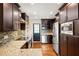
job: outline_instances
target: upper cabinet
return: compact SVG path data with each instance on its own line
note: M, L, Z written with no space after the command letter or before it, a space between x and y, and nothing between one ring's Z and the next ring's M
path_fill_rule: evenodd
M21 17L25 20L26 20L26 13L21 13Z
M78 3L74 3L68 4L67 3L63 5L59 8L60 12L59 11L60 17L60 23L62 23L68 21L74 20L79 18L78 16L79 14L79 10L78 12L79 8L79 4Z
M0 17L1 15L0 20L0 32L5 31L12 31L13 29L12 16L12 4L8 3L3 3L5 4L0 3Z
M68 5L67 9L67 13L68 21L71 20L79 19L78 18L78 4L76 3L72 3Z
M42 30L43 29L47 30L52 29L53 25L53 24L55 21L55 19L41 19L42 26Z
M19 28L19 21L21 18L21 12L18 7L14 4L13 5L13 28L14 30L18 30Z
M10 3L0 3L0 32L7 31L12 31L16 29L17 29L18 23L19 16L18 18L19 15L18 12L19 8L14 4Z
M60 12L60 23L66 22L67 17L66 14L66 7L65 7L61 9Z

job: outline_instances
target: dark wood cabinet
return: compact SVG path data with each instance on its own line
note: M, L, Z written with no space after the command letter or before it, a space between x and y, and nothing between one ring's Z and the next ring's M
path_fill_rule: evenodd
M26 20L26 13L21 13L21 17L25 20Z
M13 5L13 26L14 30L18 30L18 26L19 14L19 10L17 6L15 5Z
M71 36L69 36L68 38L67 36L68 42L68 56L75 56L75 38Z
M20 23L20 28L21 30L25 30L25 23Z
M78 12L79 8L79 4L77 3L73 3L69 4L64 4L59 10L61 11L59 12L60 18L60 23L61 23L69 21L73 21L73 31L74 35L62 34L60 34L60 55L63 56L63 55L66 56L79 56L79 45L78 47L79 43L79 18L78 20L79 16L79 10ZM60 24L60 25L61 25L62 24Z
M60 55L63 56L67 56L67 40L66 35L62 34L60 36Z
M66 22L67 17L66 13L67 15L66 11L66 7L65 7L61 9L59 14L60 16L60 23Z
M74 51L75 53L74 54L75 56L79 56L79 36L77 37L75 37L75 44Z
M77 36L79 36L79 20L74 20L74 29L73 27L74 31L74 34Z
M50 44L52 44L52 40L53 36L51 35L47 35L47 42Z
M13 6L13 29L16 30L20 29L20 22L19 22L21 19L21 11L14 3Z
M45 30L47 26L47 20L43 19L41 19L42 27L45 27L44 28ZM43 29L43 28L42 28L42 29Z
M79 37L77 36L68 36L67 40L68 38L68 56L79 56Z
M11 3L0 3L0 32L8 31L12 31L18 29L18 19L21 17L17 17L20 15L18 13L19 9L15 4Z
M78 3L72 3L68 5L67 9L67 13L68 21L78 19L78 12L79 14L78 9Z
M1 30L0 28L1 33L3 31L12 31L13 29L12 14L12 4L8 3L3 3L5 4L0 3L0 13L1 11L0 16L1 16L0 19L0 26Z
M48 30L52 29L53 25L53 24L55 21L55 19L41 19L42 27L44 27L44 29Z

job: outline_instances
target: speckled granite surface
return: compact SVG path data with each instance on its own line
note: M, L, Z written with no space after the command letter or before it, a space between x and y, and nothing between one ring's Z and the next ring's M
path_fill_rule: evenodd
M42 54L41 49L0 49L0 56L42 56Z
M25 31L17 30L19 31L15 31L5 32L0 32L0 46L1 46L12 40L16 40L16 39L20 38L25 35ZM6 39L4 39L5 34L6 35L8 35L8 38Z
M37 49L32 48L24 49L20 49L23 45L23 43L24 45L26 41L13 41L9 42L3 46L0 47L0 56L42 56L42 52L41 48Z

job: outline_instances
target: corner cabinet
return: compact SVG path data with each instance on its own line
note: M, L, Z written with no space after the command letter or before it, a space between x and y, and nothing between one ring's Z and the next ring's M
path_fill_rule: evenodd
M7 31L12 31L13 29L12 16L12 4L8 3L3 3L5 4L0 3L0 32Z

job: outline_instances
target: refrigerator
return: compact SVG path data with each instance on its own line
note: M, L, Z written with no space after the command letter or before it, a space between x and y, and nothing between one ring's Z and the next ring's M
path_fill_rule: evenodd
M52 38L53 42L53 47L56 53L59 54L59 23L57 22L56 21L53 25L53 40Z

